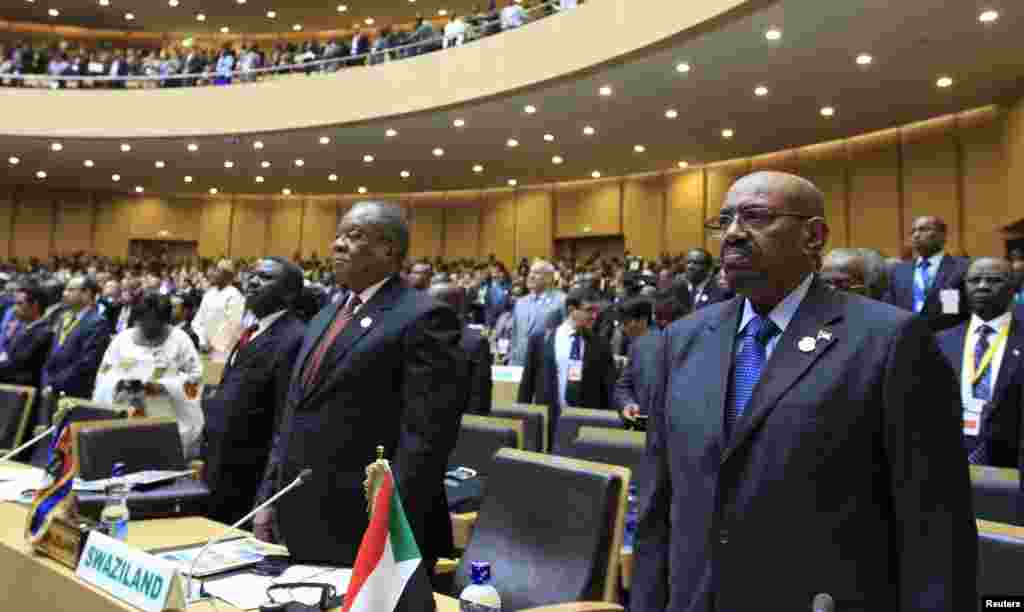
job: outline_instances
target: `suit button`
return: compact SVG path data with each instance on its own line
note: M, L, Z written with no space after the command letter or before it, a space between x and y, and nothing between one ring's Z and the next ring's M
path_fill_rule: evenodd
M728 544L729 540L729 534L726 529L722 529L719 533L719 540L720 544L724 545Z

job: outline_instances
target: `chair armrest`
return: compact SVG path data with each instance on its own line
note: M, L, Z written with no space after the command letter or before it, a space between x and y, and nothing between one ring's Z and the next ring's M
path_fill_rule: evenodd
M607 602L571 602L569 603L556 604L530 608L521 612L623 612L624 608L618 604Z
M451 514L451 518L453 534L454 547L459 550L465 550L469 542L478 517L478 512L471 512L462 514Z
M439 558L436 563L434 571L435 575L439 576L444 575L453 574L457 568L458 560L445 558Z

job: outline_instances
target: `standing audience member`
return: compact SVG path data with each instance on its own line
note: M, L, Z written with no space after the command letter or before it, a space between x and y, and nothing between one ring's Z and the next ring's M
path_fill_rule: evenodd
M487 415L491 413L493 384L491 369L493 358L488 340L476 329L467 325L463 325L460 346L467 357L467 378L465 383L469 389L466 413L481 415ZM447 304L458 313L463 312L465 292L452 284L442 283L433 285L429 290L430 295L439 301Z
M712 256L707 250L700 248L690 250L686 255L684 276L690 285L690 300L695 310L733 298L732 292L724 289L716 282L714 273Z
M110 339L110 329L105 319L96 312L95 301L99 288L91 278L77 275L69 281L63 293L64 310L56 317L53 342L49 356L42 371L41 386L57 395L63 393L70 397L91 398L99 365Z
M530 337L541 328L549 313L553 310L565 311L565 295L562 291L551 288L554 280L555 268L549 261L537 260L529 269L526 285L529 294L517 300L512 321L512 338L510 350L509 365L525 365L527 348Z
M193 319L192 327L199 340L201 352L213 352L212 358L221 361L225 359L240 337L244 305L244 298L238 289L231 284L235 277L234 265L227 259L220 261L215 269L208 275L211 286L204 295L197 314Z
M865 279L867 287L867 296L877 300L882 300L888 289L889 284L888 273L888 266L883 255L877 249L863 248L858 249L864 261L865 265Z
M36 387L40 386L40 376L53 342L53 331L42 317L49 297L46 291L34 284L29 284L17 290L13 310L21 325L0 354L0 382L4 383Z
M433 267L429 262L424 261L413 264L408 275L408 282L410 287L422 291L427 290L430 286L433 275Z
M500 20L501 30L503 31L520 27L525 23L528 17L524 8L513 0L509 0L509 3L500 11Z
M1024 370L1021 366L1024 343L1024 322L1014 315L1013 301L1015 285L1010 263L1002 259L984 258L975 260L969 267L965 280L966 298L971 317L968 322L940 333L937 338L940 347L959 376L961 401L963 409L963 438L969 463L1019 469L1021 465L1022 408L1024 400Z
M824 259L819 273L821 281L827 286L833 289L855 293L859 295L867 296L868 290L866 279L867 273L865 260L858 249L850 249L842 248L832 250Z

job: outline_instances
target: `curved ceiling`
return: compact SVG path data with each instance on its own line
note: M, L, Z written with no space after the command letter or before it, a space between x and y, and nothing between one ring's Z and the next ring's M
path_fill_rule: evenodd
M736 14L710 28L676 38L649 51L569 78L445 109L338 126L251 135L131 140L132 152L122 153L115 139L62 140L62 151L51 151L53 139L0 136L0 165L12 154L20 159L0 180L9 184L43 184L53 188L131 191L138 185L147 193L204 193L213 187L224 193L350 194L365 186L369 192L412 192L503 187L512 179L523 185L585 179L598 172L605 176L667 170L683 161L694 165L851 136L1018 96L1024 64L1024 11L1000 10L997 21L981 24L977 5L938 0L892 3L887 0L782 0L768 6ZM268 117L283 114L301 116L314 102L297 95L289 107L261 107L260 85L205 90L210 104L233 90L250 92L248 103ZM566 40L612 43L613 27L601 31L565 32L543 53L558 54ZM541 24L480 42L501 42L507 55L501 59L512 71L520 57L513 37ZM338 80L414 64L426 57L337 75ZM361 95L359 87L332 100L342 106ZM779 40L767 40L764 33L774 26L782 31ZM35 92L73 99L76 93ZM860 65L855 58L866 52L872 62ZM937 87L939 77L950 77L951 86ZM200 145L194 154L185 149L189 141ZM91 118L78 114L73 119L87 124ZM611 86L610 96L599 95L603 86ZM688 73L676 68L685 61ZM823 117L825 106L835 111Z
M300 24L305 31L345 29L364 24L366 19L372 19L374 27L412 21L417 15L436 16L439 11L466 13L477 6L487 6L487 0L377 0L370 4L353 0L108 0L105 7L100 0L8 0L0 11L0 18L67 26L144 31L206 34L219 33L222 27L228 27L234 33L291 32L295 24ZM56 18L49 13L52 9L59 11Z

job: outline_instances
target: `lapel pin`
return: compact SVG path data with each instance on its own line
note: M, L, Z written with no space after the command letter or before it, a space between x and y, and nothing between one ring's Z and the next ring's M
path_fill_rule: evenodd
M820 330L817 335L817 340L823 340L827 342L830 342L832 338L832 333L825 330Z
M814 350L816 346L816 340L808 336L805 336L799 341L798 346L799 350L803 352L810 352Z
M361 320L360 324L362 328L367 328L372 324L372 320L370 317L366 317Z
M1015 357L1019 357L1020 355L1020 350L1015 348L1014 350L1013 348L1013 354Z
M706 294L701 296L700 300L703 302L708 300L708 296Z

